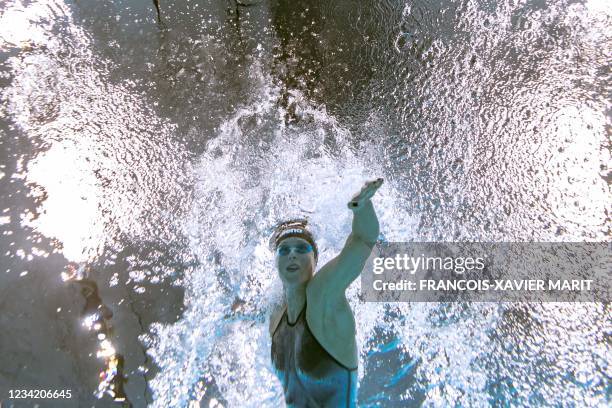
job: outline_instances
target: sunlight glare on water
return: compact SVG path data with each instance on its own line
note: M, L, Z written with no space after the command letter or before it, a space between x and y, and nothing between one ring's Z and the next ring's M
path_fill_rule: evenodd
M309 217L320 250L319 267L338 253L350 231L351 219L346 203L368 178L385 177L385 183L373 201L381 224L382 241L609 241L610 187L609 100L610 2L405 2L262 2L243 8L199 2L163 6L169 30L154 26L152 10L137 2L6 1L0 17L3 86L0 183L8 203L0 208L1 243L10 261L19 266L46 253L41 242L48 239L53 254L89 267L102 295L117 300L112 354L124 356L132 381L126 384L127 396L156 407L183 406L274 407L283 405L282 389L270 365L269 313L282 301L282 290L267 243L274 224L292 217ZM358 280L346 292L357 322L360 406L561 406L569 401L580 406L601 406L609 400L610 310L606 304L365 303ZM5 274L20 282L46 278L11 265ZM130 342L137 342L145 361L137 361ZM60 278L57 268L42 269L56 280ZM80 368L95 380L98 373Z
M179 186L183 173L180 147L167 141L173 127L154 117L139 95L131 91L128 84L116 86L108 83L108 73L103 70L106 63L93 55L88 36L76 26L70 26L71 36L57 41L35 42L47 37L45 24L33 24L29 40L32 48L20 59L12 59L13 68L18 74L4 96L9 101L8 109L16 123L43 151L27 165L26 180L36 186L36 192L44 198L41 206L26 224L47 236L58 239L66 258L73 261L91 260L100 255L104 245L113 245L120 233L145 238L154 230L158 234L171 220L163 221L165 209L162 202L172 203L170 197L183 194ZM50 24L37 7L29 6L15 12L20 15L26 14L32 21ZM60 2L49 2L49 8L59 10L69 21L69 11ZM70 45L70 60L61 57L66 51L64 41ZM32 9L40 13L26 13Z

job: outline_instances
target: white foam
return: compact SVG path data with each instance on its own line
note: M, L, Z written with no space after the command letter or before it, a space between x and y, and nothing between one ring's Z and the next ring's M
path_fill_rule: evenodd
M184 404L190 396L175 390L192 390L201 378L212 378L229 406L276 406L282 403L282 388L270 369L270 343L266 320L274 305L280 301L281 287L267 243L271 229L277 222L293 217L308 216L320 249L320 266L339 252L351 229L351 214L346 205L366 180L382 175L382 156L373 148L353 149L349 143L349 132L322 108L313 106L298 92L292 92L302 119L296 126L285 126L283 119L285 112L277 107L278 90L266 84L271 82L256 64L253 73L259 88L253 90L254 99L237 110L234 116L223 123L216 137L208 142L205 152L194 168L197 180L195 204L191 216L185 223L186 234L190 237L191 248L201 262L201 267L186 278L185 302L188 307L182 320L171 326L157 327L156 336L159 341L153 355L163 369L151 383L156 393L156 406ZM381 223L393 238L407 237L414 228L415 217L401 209L393 199L394 185L385 185L375 199ZM357 297L360 284L356 281L349 292L350 300L359 317L358 337L370 336L378 322L374 316L382 310L376 304L359 304ZM232 315L232 306L237 298L243 304L239 312Z

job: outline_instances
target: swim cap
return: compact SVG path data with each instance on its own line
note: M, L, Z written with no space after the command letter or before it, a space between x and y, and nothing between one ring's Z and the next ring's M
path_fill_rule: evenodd
M276 250L280 242L285 239L291 237L297 237L306 240L313 248L314 255L316 261L318 258L318 249L314 240L314 236L312 234L307 228L308 221L305 219L294 219L282 223L276 226L275 230L269 242L271 250Z

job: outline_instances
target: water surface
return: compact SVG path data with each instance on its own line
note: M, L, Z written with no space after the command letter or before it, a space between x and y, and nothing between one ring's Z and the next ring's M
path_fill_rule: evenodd
M1 344L0 392L5 403L8 389L73 389L73 399L48 402L53 406L115 406L123 396L135 406L283 406L282 390L271 370L266 318L282 293L266 243L273 224L290 216L307 215L316 229L322 264L337 254L351 228L346 202L368 177L383 176L387 181L375 200L383 238L390 241L610 241L610 7L603 1L444 2L254 1L247 7L228 2L162 2L165 29L156 24L153 6L147 2L115 1L8 0L0 8L1 107L0 134L0 276ZM602 406L610 403L610 308L602 304L374 304L361 301L358 281L346 291L358 322L360 406ZM125 395L112 391L111 384L121 384Z

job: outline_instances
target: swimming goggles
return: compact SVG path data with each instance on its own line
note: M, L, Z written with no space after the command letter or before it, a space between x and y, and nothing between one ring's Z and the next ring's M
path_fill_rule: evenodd
M299 244L295 245L286 245L281 243L278 247L276 251L279 256L288 256L293 248L296 252L300 254L305 254L309 253L313 251L312 245L304 243Z

